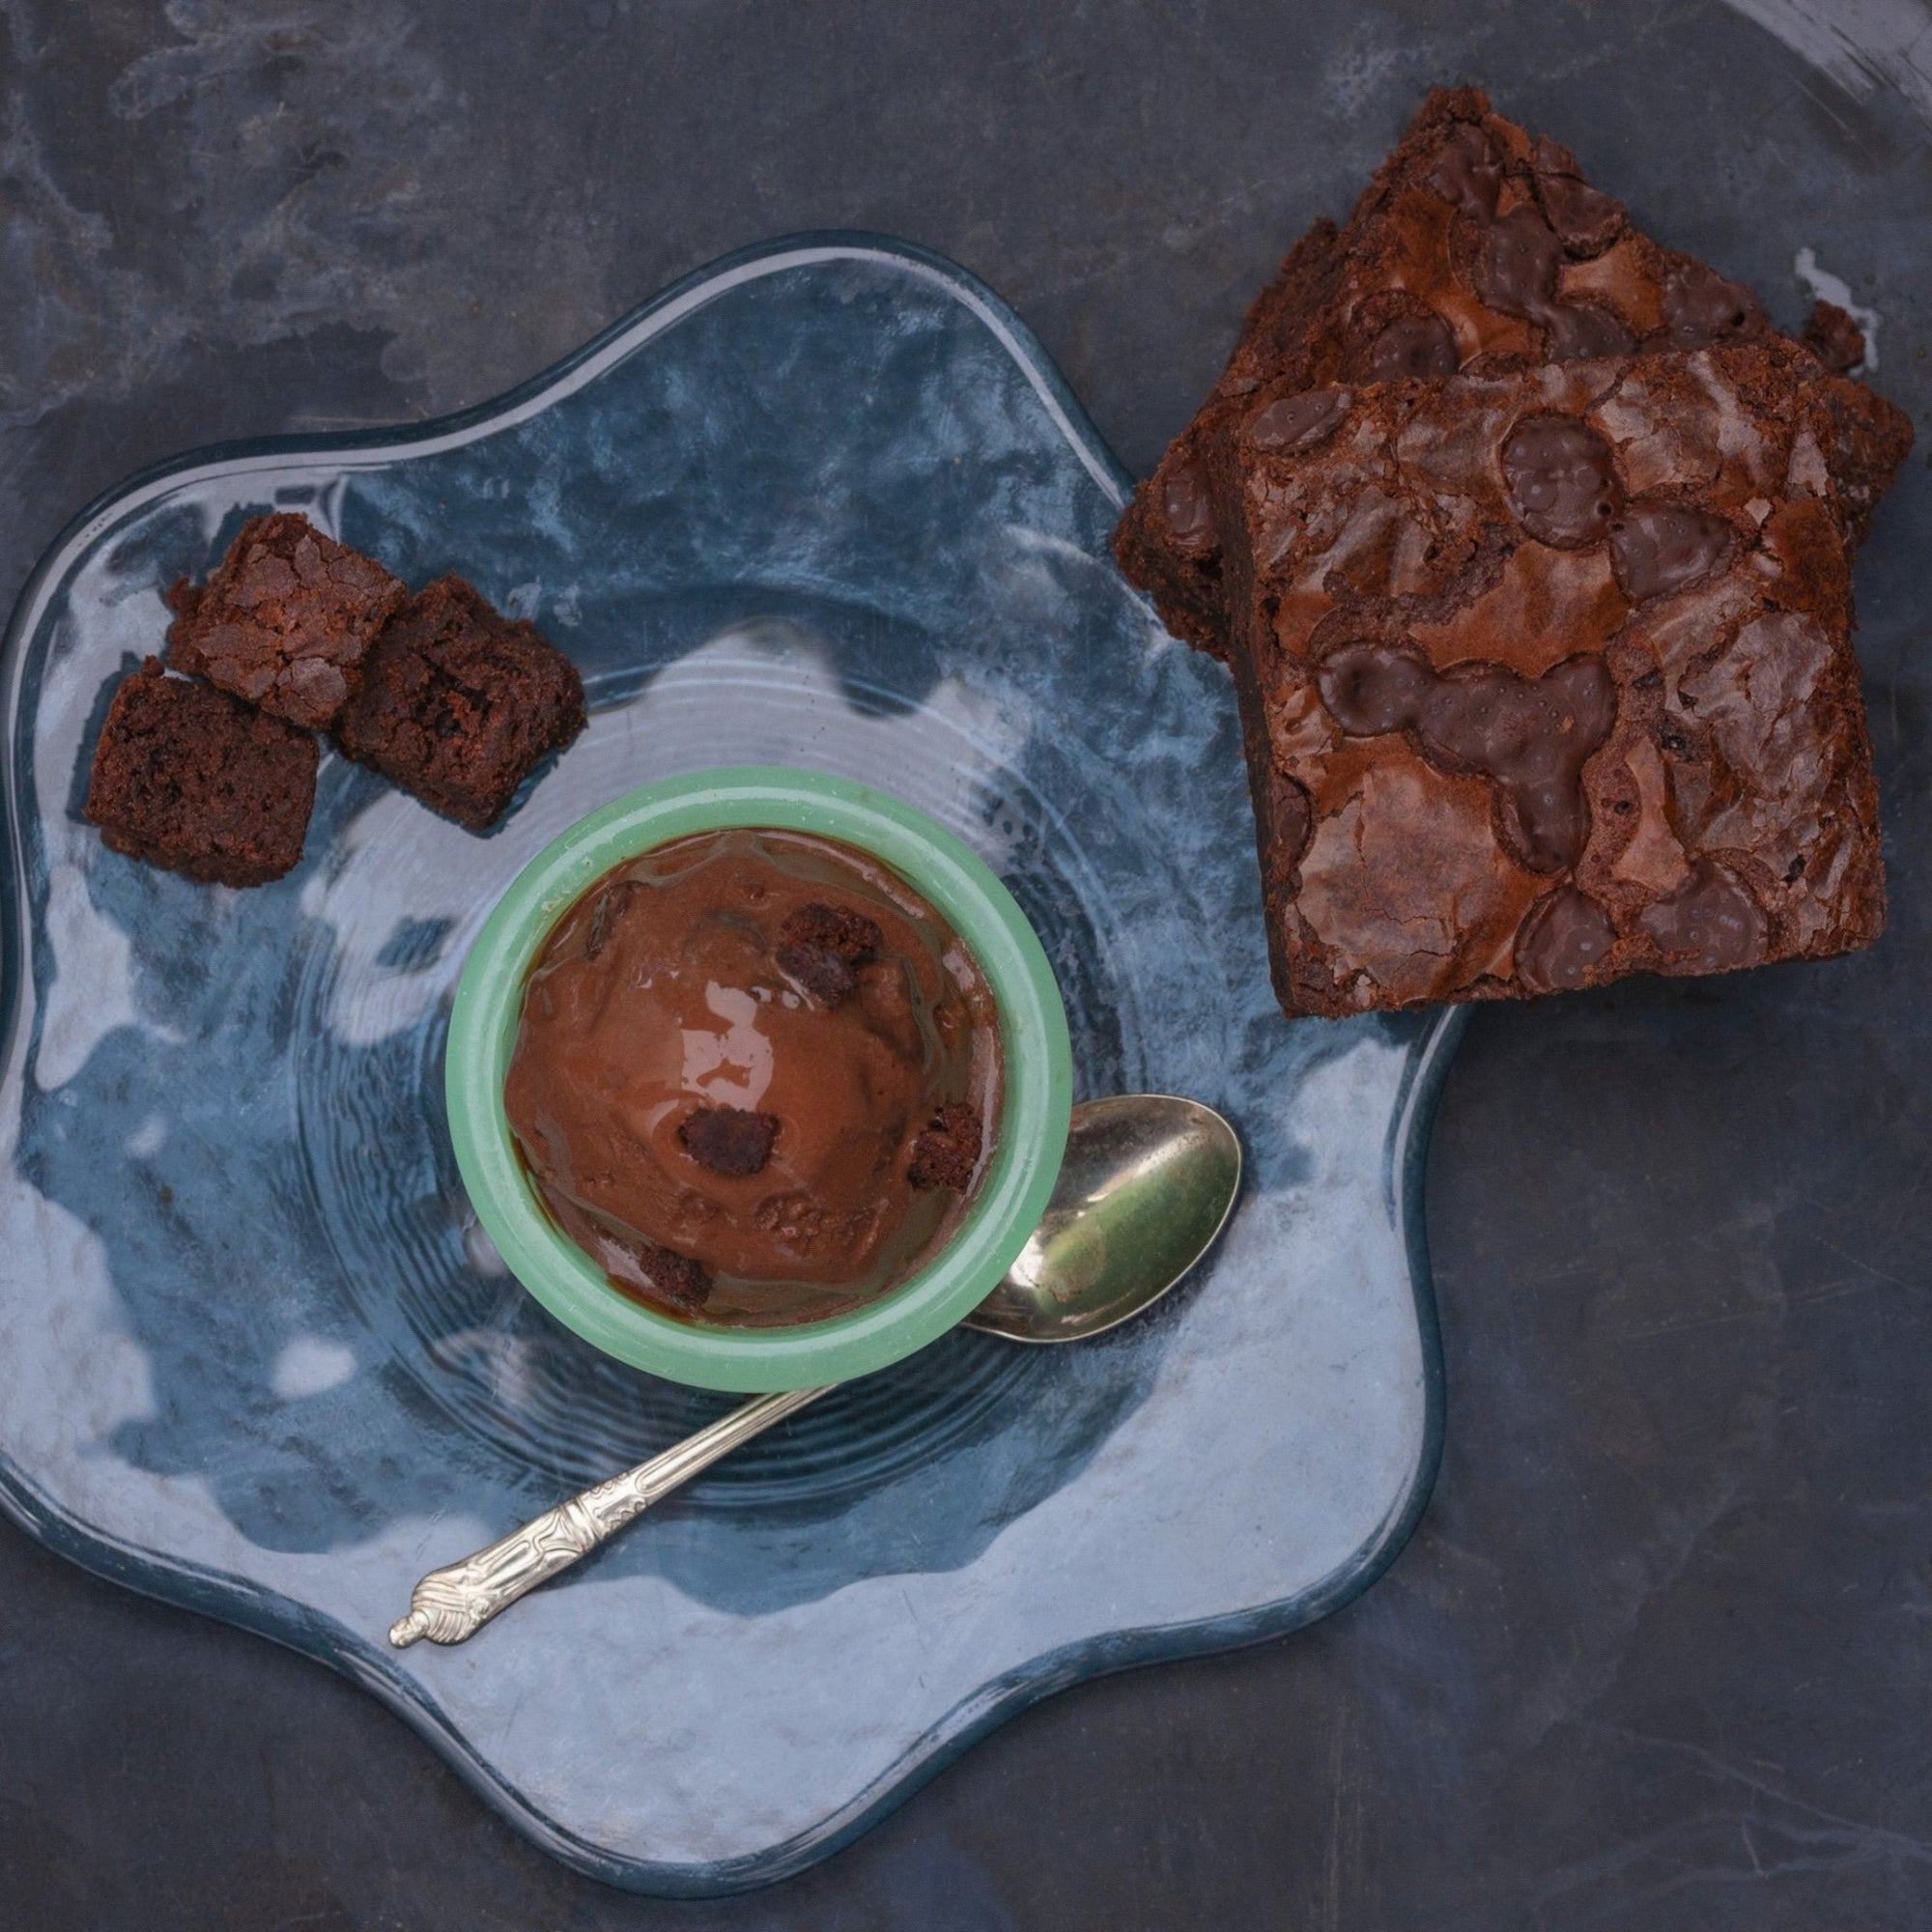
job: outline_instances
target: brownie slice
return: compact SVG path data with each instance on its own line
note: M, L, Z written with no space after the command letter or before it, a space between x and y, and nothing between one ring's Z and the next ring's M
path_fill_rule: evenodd
M964 1194L969 1188L982 1150L983 1127L977 1110L963 1102L939 1105L923 1130L914 1139L907 1177L913 1186L923 1189L941 1187Z
M94 756L85 814L111 849L201 881L239 887L260 885L283 876L298 863L315 794L318 754L313 737L203 684L166 676L159 660L153 657L123 681L112 699Z
M1137 492L1115 535L1116 556L1126 578L1151 596L1169 629L1205 651L1224 656L1229 629L1219 535L1206 507L1216 443L1264 384L1309 387L1450 376L1463 368L1678 352L1728 341L1778 340L1750 291L1690 257L1661 247L1630 226L1621 204L1587 185L1569 152L1494 113L1477 89L1435 90L1339 233L1322 222L1294 249L1251 309L1228 367L1212 394ZM1912 444L1909 419L1876 393L1807 357L1808 385L1822 392L1830 417L1822 438L1839 512L1855 541ZM1850 319L1835 311L1815 319L1809 336L1833 367L1848 366Z
M1637 971L1686 975L1845 952L1871 942L1885 922L1876 801L1851 632L1848 536L1824 449L1834 430L1808 355L1775 337L1745 346L1465 373L1454 379L1261 393L1233 441L1236 470L1219 497L1237 627L1233 658L1256 810L1273 978L1285 1010L1327 1015L1597 984Z
M348 757L372 767L429 806L472 830L485 830L501 814L525 778L550 753L569 744L585 725L583 691L576 668L528 622L504 618L465 580L449 574L417 592L390 618L365 662L360 689L335 723L334 741Z
M199 676L276 716L309 728L327 729L358 686L361 665L381 627L407 595L406 586L371 558L331 540L298 514L275 513L244 523L218 568L201 587L181 579L166 595L177 615L167 637L170 667Z

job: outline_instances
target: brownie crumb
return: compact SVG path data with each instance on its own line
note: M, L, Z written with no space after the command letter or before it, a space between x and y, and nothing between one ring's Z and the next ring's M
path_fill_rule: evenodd
M432 582L398 609L379 637L364 667L361 689L337 721L333 737L346 756L373 768L428 806L474 831L486 830L502 814L521 783L547 754L571 743L585 725L582 686L575 667L528 622L502 617L467 581L451 574Z
M751 1177L762 1172L767 1163L781 1123L773 1114L728 1107L699 1108L684 1120L677 1132L680 1142L692 1158L714 1173L729 1177Z
M859 969L874 960L884 941L881 929L872 919L847 908L813 901L790 914L781 925L776 958L780 968L828 1007L837 1006L853 991Z
M692 1313L701 1308L709 1296L713 1283L709 1272L701 1263L662 1247L639 1241L633 1245L633 1257L645 1277L651 1293L678 1311Z
M180 581L166 594L175 618L168 635L169 664L299 726L327 729L358 687L364 660L384 623L404 600L407 587L376 561L324 535L299 514L278 513L248 520L205 585Z
M116 690L94 756L85 813L113 850L203 882L248 888L281 878L298 863L315 794L317 753L314 738L209 686L164 675L160 660L152 656Z
M982 1125L977 1110L963 1103L948 1103L938 1108L924 1130L914 1140L908 1177L914 1187L943 1187L962 1193L969 1187L981 1151Z
M1863 332L1851 315L1835 304L1821 299L1815 305L1804 330L1803 340L1826 369L1836 375L1845 375L1864 362L1867 346Z

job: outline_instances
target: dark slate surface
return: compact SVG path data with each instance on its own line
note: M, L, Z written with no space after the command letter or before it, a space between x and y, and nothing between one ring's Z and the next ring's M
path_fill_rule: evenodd
M1598 1927L1910 1928L1931 1923L1932 1434L1923 1423L1932 1196L1925 952L1932 761L1918 637L1932 490L1921 454L1882 516L1859 577L1895 903L1892 934L1864 959L1479 1012L1450 1080L1431 1167L1431 1219L1449 1374L1448 1446L1435 1504L1379 1588L1319 1630L1244 1654L1111 1680L1054 1699L978 1748L856 1847L786 1888L705 1907L632 1898L573 1877L523 1844L391 1718L316 1665L94 1581L0 1526L0 1921L24 1928L725 1927L738 1928ZM215 438L432 414L479 400L541 367L676 275L735 244L808 226L873 226L950 252L1028 316L1130 467L1147 468L1215 373L1244 298L1315 213L1340 213L1431 79L1469 78L1570 143L1652 231L1752 278L1783 321L1804 312L1792 258L1804 245L1882 313L1880 384L1923 416L1932 176L1910 52L1923 0L1748 0L1801 47L1857 20L1870 58L1837 62L1855 95L1739 13L1711 4L1266 5L753 4L751 0L12 0L0 47L0 579L10 595L71 511L137 465Z

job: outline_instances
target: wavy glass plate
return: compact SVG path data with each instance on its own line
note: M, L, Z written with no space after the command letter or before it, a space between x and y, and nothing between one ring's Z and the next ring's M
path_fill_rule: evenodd
M1422 1147L1454 1022L1285 1023L1269 992L1236 710L1224 672L1168 639L1112 570L1105 546L1127 482L1024 327L960 270L897 243L825 236L749 252L693 278L526 388L472 413L370 440L318 436L196 455L140 478L86 514L43 563L16 611L5 657L8 1051L0 1115L0 1496L33 1534L99 1573L271 1636L338 1667L392 1706L528 1835L581 1869L641 1889L701 1894L768 1881L823 1857L1015 1709L1086 1675L1291 1631L1365 1588L1402 1544L1434 1474L1440 1404L1418 1208ZM1083 1346L1033 1350L964 1331L809 1410L705 1477L461 1649L391 1652L383 1637L420 1574L688 1432L725 1405L605 1361L549 1320L502 1270L464 1201L444 1133L440 1063L453 977L487 909L523 862L575 817L637 783L719 762L804 763L870 781L942 819L989 859L1037 924L1067 998L1080 1094L1155 1089L1205 1097L1239 1124L1251 1157L1248 1190L1212 1265L1146 1321ZM550 633L585 673L591 727L482 839L327 754L304 864L280 885L244 893L197 887L108 853L78 816L93 741L113 681L163 637L162 585L210 565L246 514L291 505L416 582L454 568Z

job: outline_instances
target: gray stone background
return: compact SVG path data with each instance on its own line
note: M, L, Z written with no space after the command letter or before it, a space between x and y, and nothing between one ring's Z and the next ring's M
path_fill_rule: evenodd
M706 1906L628 1897L565 1872L508 1832L398 1721L315 1664L93 1580L0 1524L0 1923L16 1928L893 1928L1921 1927L1932 1922L1932 1431L1927 1426L1932 1018L1925 974L1932 753L1921 634L1932 488L1920 451L1861 559L1861 639L1889 830L1893 929L1868 956L1696 985L1639 984L1476 1016L1450 1081L1430 1166L1430 1219L1449 1378L1447 1456L1427 1519L1384 1582L1322 1627L1242 1654L1117 1677L1048 1701L978 1747L852 1849L785 1887ZM1932 24L1922 0L1492 0L1489 5L1216 0L3 0L0 14L0 582L10 595L74 510L141 464L223 437L386 423L471 405L540 369L677 275L738 244L810 226L868 226L961 260L1028 317L1127 464L1146 469L1214 377L1245 299L1315 214L1340 214L1431 81L1467 79L1571 145L1650 231L1750 278L1788 324L1808 306L1793 260L1804 246L1880 314L1878 384L1926 419Z

